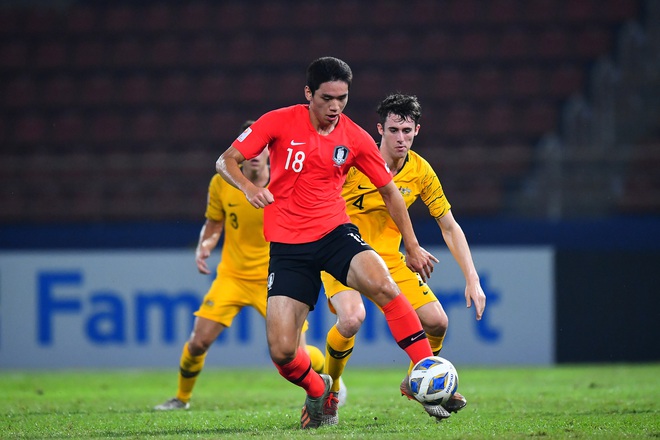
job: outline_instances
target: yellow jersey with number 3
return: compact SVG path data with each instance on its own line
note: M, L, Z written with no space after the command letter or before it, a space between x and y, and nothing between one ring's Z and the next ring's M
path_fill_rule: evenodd
M227 183L220 175L216 174L211 180L209 187L207 205L205 216L208 219L224 223L224 243L222 248L221 259L217 267L218 277L227 274L245 280L266 280L268 275L269 245L263 236L264 210L253 207L247 200L244 193Z
M366 176L353 167L349 172L343 186L342 195L346 202L347 212L351 220L359 229L363 239L373 247L381 256L389 267L396 265L403 257L399 250L401 245L402 237L379 193ZM395 176L393 180L403 197L408 208L419 197L427 206L431 215L435 218L440 218L452 207L446 198L436 173L427 161L411 149L408 153L403 166Z

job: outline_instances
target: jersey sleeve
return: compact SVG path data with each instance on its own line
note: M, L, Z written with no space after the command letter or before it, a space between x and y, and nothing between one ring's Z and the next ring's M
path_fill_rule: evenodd
M420 192L420 196L422 200L428 208L431 215L435 218L440 218L443 216L450 210L451 206L447 199L437 175L429 163L425 160L420 158L421 159L420 170L420 184L421 188Z
M273 139L273 129L277 129L280 119L276 111L271 111L262 116L236 138L232 145L235 148L248 160L253 158L260 154L263 150Z
M207 197L207 204L205 217L210 220L221 222L224 220L225 216L224 210L222 206L222 200L221 196L222 190L222 184L223 180L220 175L216 174L210 181Z

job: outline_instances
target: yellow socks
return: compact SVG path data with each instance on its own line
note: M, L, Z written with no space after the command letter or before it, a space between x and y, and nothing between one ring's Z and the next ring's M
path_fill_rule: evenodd
M326 359L324 371L332 377L334 382L331 391L338 392L340 387L339 379L352 353L356 336L350 338L346 338L340 334L335 325L327 333Z
M319 348L311 345L306 345L306 349L310 358L312 367L313 370L318 373L322 373L324 368L325 361L325 357Z
M191 398L193 388L197 379L197 377L203 368L206 355L206 353L199 356L192 356L188 349L188 342L186 342L183 348L180 363L179 377L177 394L176 397L180 400L187 403Z

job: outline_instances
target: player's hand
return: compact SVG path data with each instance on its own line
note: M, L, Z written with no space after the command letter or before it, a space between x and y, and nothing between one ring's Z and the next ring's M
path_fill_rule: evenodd
M486 297L481 286L479 282L471 284L473 285L467 284L465 291L466 304L469 309L474 302L475 309L476 319L481 320L486 304Z
M245 195L250 204L256 208L263 208L268 205L274 202L274 198L271 192L267 188L263 188L252 185L253 186L245 190Z
M211 273L210 269L208 268L207 261L210 255L210 250L204 247L198 247L196 251L195 261L199 272L203 274L207 274L207 275Z
M429 277L430 278L434 268L434 263L440 262L437 258L420 246L418 246L411 250L406 249L406 264L413 272L417 272L425 283Z

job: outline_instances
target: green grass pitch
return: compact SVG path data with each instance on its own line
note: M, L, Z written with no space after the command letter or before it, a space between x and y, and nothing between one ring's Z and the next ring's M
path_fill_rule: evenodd
M199 378L190 411L156 412L150 408L175 395L176 370L95 370L38 372L0 371L0 439L238 439L249 438L280 439L299 438L338 439L566 439L607 439L660 438L660 364L622 365L493 368L473 367L459 369L460 391L468 398L468 407L440 424L426 415L421 406L400 396L398 386L404 373L401 369L349 367L344 376L349 392L347 405L340 410L340 425L302 432L298 427L304 392L281 378L273 368L249 370L207 368Z

